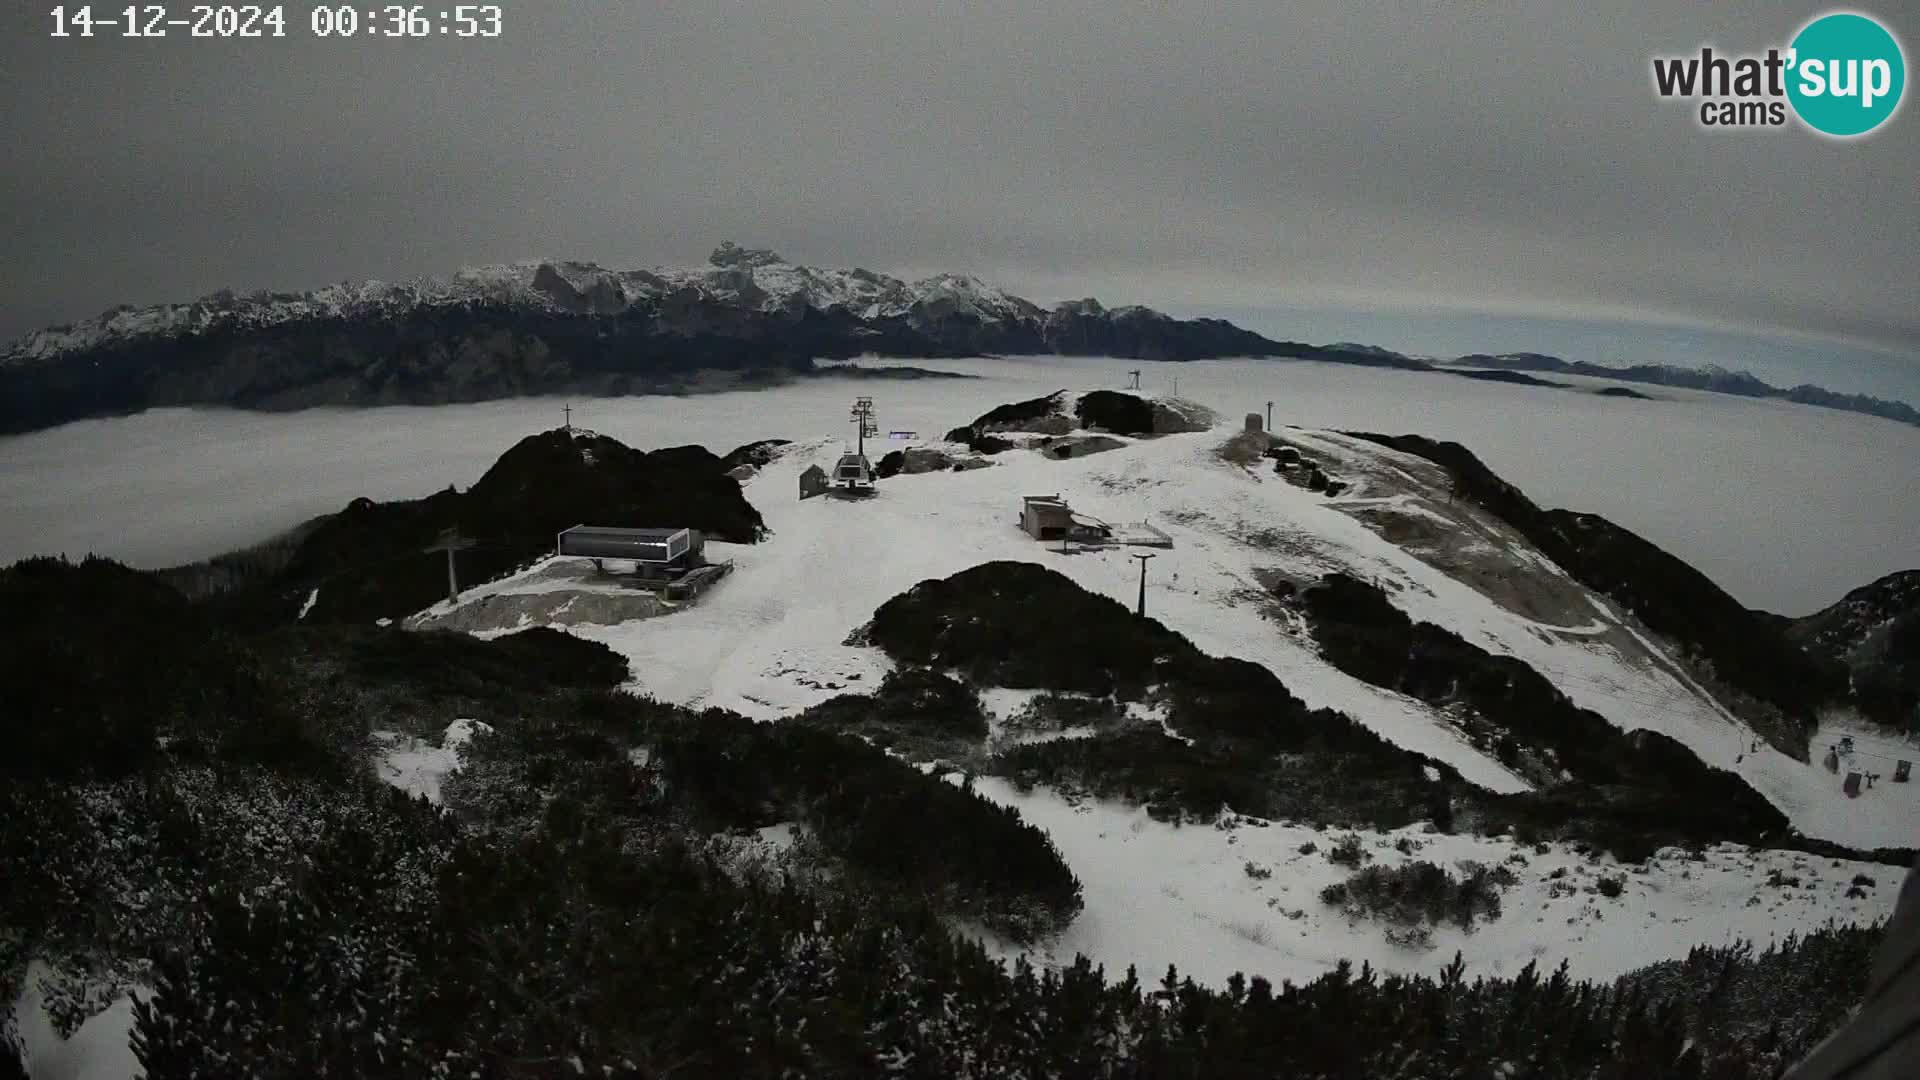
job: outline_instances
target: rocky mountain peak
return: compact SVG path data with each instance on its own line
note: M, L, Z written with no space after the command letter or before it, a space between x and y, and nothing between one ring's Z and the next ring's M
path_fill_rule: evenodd
M1105 313L1105 308L1097 299L1089 297L1077 300L1063 301L1057 304L1054 310L1055 314L1061 316L1090 316L1097 317Z
M751 269L764 266L791 265L788 260L770 249L745 248L728 239L715 249L709 257L709 261L713 266L725 268Z

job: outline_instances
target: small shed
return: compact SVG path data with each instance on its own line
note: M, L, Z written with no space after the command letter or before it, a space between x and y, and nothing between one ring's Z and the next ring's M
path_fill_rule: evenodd
M1066 536L1075 524L1072 512L1065 500L1055 495L1032 495L1023 497L1021 527L1037 540L1055 540Z
M1843 792L1850 797L1858 797L1861 791L1862 773L1851 771L1847 773L1843 785Z
M803 500L824 494L829 490L831 485L826 472L821 466L815 464L808 467L799 475L799 497Z
M1245 415L1244 430L1251 433L1261 433L1263 429L1263 419L1260 413L1249 413Z
M1909 782L1911 774L1912 764L1910 760L1897 760L1893 777L1893 782L1904 783Z

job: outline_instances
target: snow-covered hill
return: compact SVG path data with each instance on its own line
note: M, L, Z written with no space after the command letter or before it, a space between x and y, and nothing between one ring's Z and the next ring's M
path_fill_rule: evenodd
M1468 742L1446 712L1354 678L1323 660L1307 630L1272 601L1271 582L1341 572L1378 585L1412 618L1436 623L1489 652L1523 659L1581 705L1624 728L1669 734L1710 764L1739 773L1807 835L1863 848L1912 844L1920 831L1920 796L1913 785L1882 784L1856 800L1843 795L1837 776L1776 751L1724 707L1629 613L1576 583L1505 524L1451 497L1443 473L1428 461L1333 432L1284 429L1278 433L1349 486L1332 497L1276 476L1267 460L1232 461L1233 427L1127 441L1120 449L1062 462L1025 449L999 453L990 468L896 476L862 502L797 498L799 472L843 452L837 438L797 443L743 485L773 533L761 545L709 545L709 556L735 560L736 572L697 604L664 618L566 627L628 657L636 691L686 705L723 707L773 722L831 697L873 687L893 665L880 650L845 643L882 603L918 583L994 559L1041 563L1088 589L1133 604L1140 569L1128 548L1064 550L1034 541L1016 525L1022 495L1059 493L1079 514L1116 525L1147 520L1174 539L1148 566L1147 612L1206 651L1264 664L1309 706L1337 708L1398 745L1436 758L1492 792L1525 791L1527 781ZM1216 831L1155 823L1141 812L983 780L980 788L1049 830L1087 886L1087 910L1051 951L1062 961L1079 949L1110 965L1179 963L1217 979L1236 969L1304 977L1343 955L1402 969L1435 966L1430 954L1386 945L1371 927L1352 928L1314 898L1336 869L1297 852L1315 830L1281 824ZM1543 853L1508 840L1413 836L1434 860L1539 861L1494 927L1436 939L1488 967L1570 956L1585 973L1606 975L1735 935L1765 938L1830 920L1875 919L1890 911L1898 872L1793 853L1710 852L1703 861L1666 856L1630 875L1620 899L1595 895L1590 878L1621 871L1554 845ZM990 687L982 699L1004 719L1022 696ZM476 590L463 604L521 588L511 579ZM1861 872L1881 880L1863 896L1842 896ZM1809 880L1799 888L1764 884L1771 870ZM1362 834L1393 861L1395 835ZM1245 873L1249 860L1275 870L1270 883ZM1549 870L1569 872L1577 889L1549 885Z
M843 448L836 439L801 444L746 482L746 494L767 519L773 538L759 546L712 545L739 566L734 576L701 603L668 619L571 628L614 647L633 661L638 690L675 702L726 707L769 720L812 705L846 686L846 676L885 664L875 651L840 644L883 603L918 582L996 558L1040 562L1094 591L1132 602L1139 568L1125 548L1088 549L1069 554L1032 540L1016 526L1021 494L1060 493L1078 512L1113 523L1149 520L1175 538L1149 569L1147 610L1209 652L1263 662L1310 706L1339 708L1398 744L1455 765L1467 779L1495 790L1522 790L1526 783L1461 738L1452 722L1425 704L1360 681L1323 661L1305 630L1276 620L1260 577L1275 571L1305 580L1341 570L1383 586L1412 617L1444 627L1491 652L1524 659L1575 700L1626 729L1647 728L1678 739L1711 765L1736 771L1770 798L1806 834L1860 847L1908 845L1920 827L1920 804L1909 798L1847 799L1832 776L1776 751L1722 707L1628 613L1573 581L1503 524L1462 503L1449 503L1443 480L1432 463L1334 433L1286 430L1286 438L1325 454L1355 487L1330 498L1221 459L1216 450L1231 431L1216 430L1133 441L1123 450L1063 462L1022 450L996 455L993 468L897 477L883 483L879 497L855 504L797 498L797 474L811 464L830 465ZM467 595L469 604L516 586L509 580Z

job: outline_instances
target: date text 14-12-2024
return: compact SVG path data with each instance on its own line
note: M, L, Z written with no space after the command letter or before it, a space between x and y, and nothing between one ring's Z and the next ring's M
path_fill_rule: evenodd
M290 24L283 5L197 5L173 7L150 3L115 9L85 5L50 9L52 38L113 36L143 38L183 37L282 38L300 30L298 22ZM445 6L396 4L361 6L346 4L316 6L307 14L305 30L313 36L351 38L500 37L503 31L503 8L497 5L458 4Z

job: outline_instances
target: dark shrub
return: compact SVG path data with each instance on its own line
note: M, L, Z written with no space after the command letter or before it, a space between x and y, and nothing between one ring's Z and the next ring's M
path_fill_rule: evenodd
M790 445L790 440L780 439L766 439L743 445L729 452L720 459L719 468L723 473L744 464L759 468L765 466L773 461L783 447Z
M1249 761L1182 742L1156 730L1135 728L1086 738L1066 738L1017 746L996 756L991 769L1024 786L1046 784L1145 805L1156 819L1210 822L1226 808L1258 817L1271 816L1272 800L1261 774Z
M1345 882L1326 887L1321 894L1324 902L1345 907L1351 912L1403 924L1452 922L1470 931L1478 918L1491 921L1500 917L1500 893L1515 882L1511 873L1503 868L1490 869L1474 864L1462 864L1463 876L1457 878L1432 862L1414 861L1395 867L1373 866L1360 870Z
M10 1032L0 1032L0 1080L31 1080L23 1059L22 1048Z
M97 557L75 563L36 557L0 571L0 681L9 697L0 715L0 735L8 748L0 756L0 774L119 776L145 766L157 755L162 734L172 739L179 753L217 755L232 760L295 759L311 752L255 650L152 576Z
M1184 735L1197 739L1250 743L1256 752L1342 754L1318 772L1341 775L1342 782L1371 784L1398 806L1422 801L1433 786L1422 774L1425 759L1400 749L1344 715L1330 710L1309 710L1265 667L1248 661L1209 656L1154 619L1138 617L1112 599L1090 593L1056 572L1025 562L991 562L939 579L923 581L880 607L872 622L869 639L901 662L962 669L976 684L1069 691L1124 700L1139 699L1151 683L1161 686L1171 702L1170 723Z
M1082 395L1075 404L1075 412L1081 427L1098 428L1120 435L1148 435L1154 433L1154 411L1151 403L1137 396L1108 390L1095 390Z
M1351 868L1357 868L1363 863L1371 860L1371 854L1366 848L1358 835L1349 833L1338 840L1327 852L1326 858L1333 863Z
M341 655L355 680L410 684L423 692L462 697L480 697L495 693L523 693L563 687L613 688L628 679L628 661L606 646L552 628L536 627L484 641L462 633L439 631L408 632L390 628L352 631L344 635L307 635L312 648L329 649L333 640L346 643Z
M983 432L994 426L1012 427L1062 412L1061 400L1067 391L1061 390L1045 396L997 406L976 418L970 426L974 432Z
M933 669L908 667L889 673L872 696L840 695L810 709L801 719L833 730L858 732L889 746L896 736L913 735L934 738L983 739L989 731L987 719L971 687Z
M1140 620L1116 601L1089 593L1057 573L1029 563L995 562L977 566L943 579L931 579L888 601L875 612L870 639L901 662L963 669L976 683L1019 688L1040 688L1137 698L1155 674L1155 664L1182 640L1153 620Z
M976 917L1022 940L1065 923L1081 906L1080 885L1044 832L1024 822L1015 811L923 771L859 739L796 723L759 724L739 715L712 710L665 728L656 747L673 795L713 823L725 827L758 827L794 819L806 822L826 848L887 885L940 900L941 906Z
M1040 730L1051 730L1100 725L1115 722L1122 718L1122 711L1112 699L1051 692L1037 695L1013 718L1020 724Z

